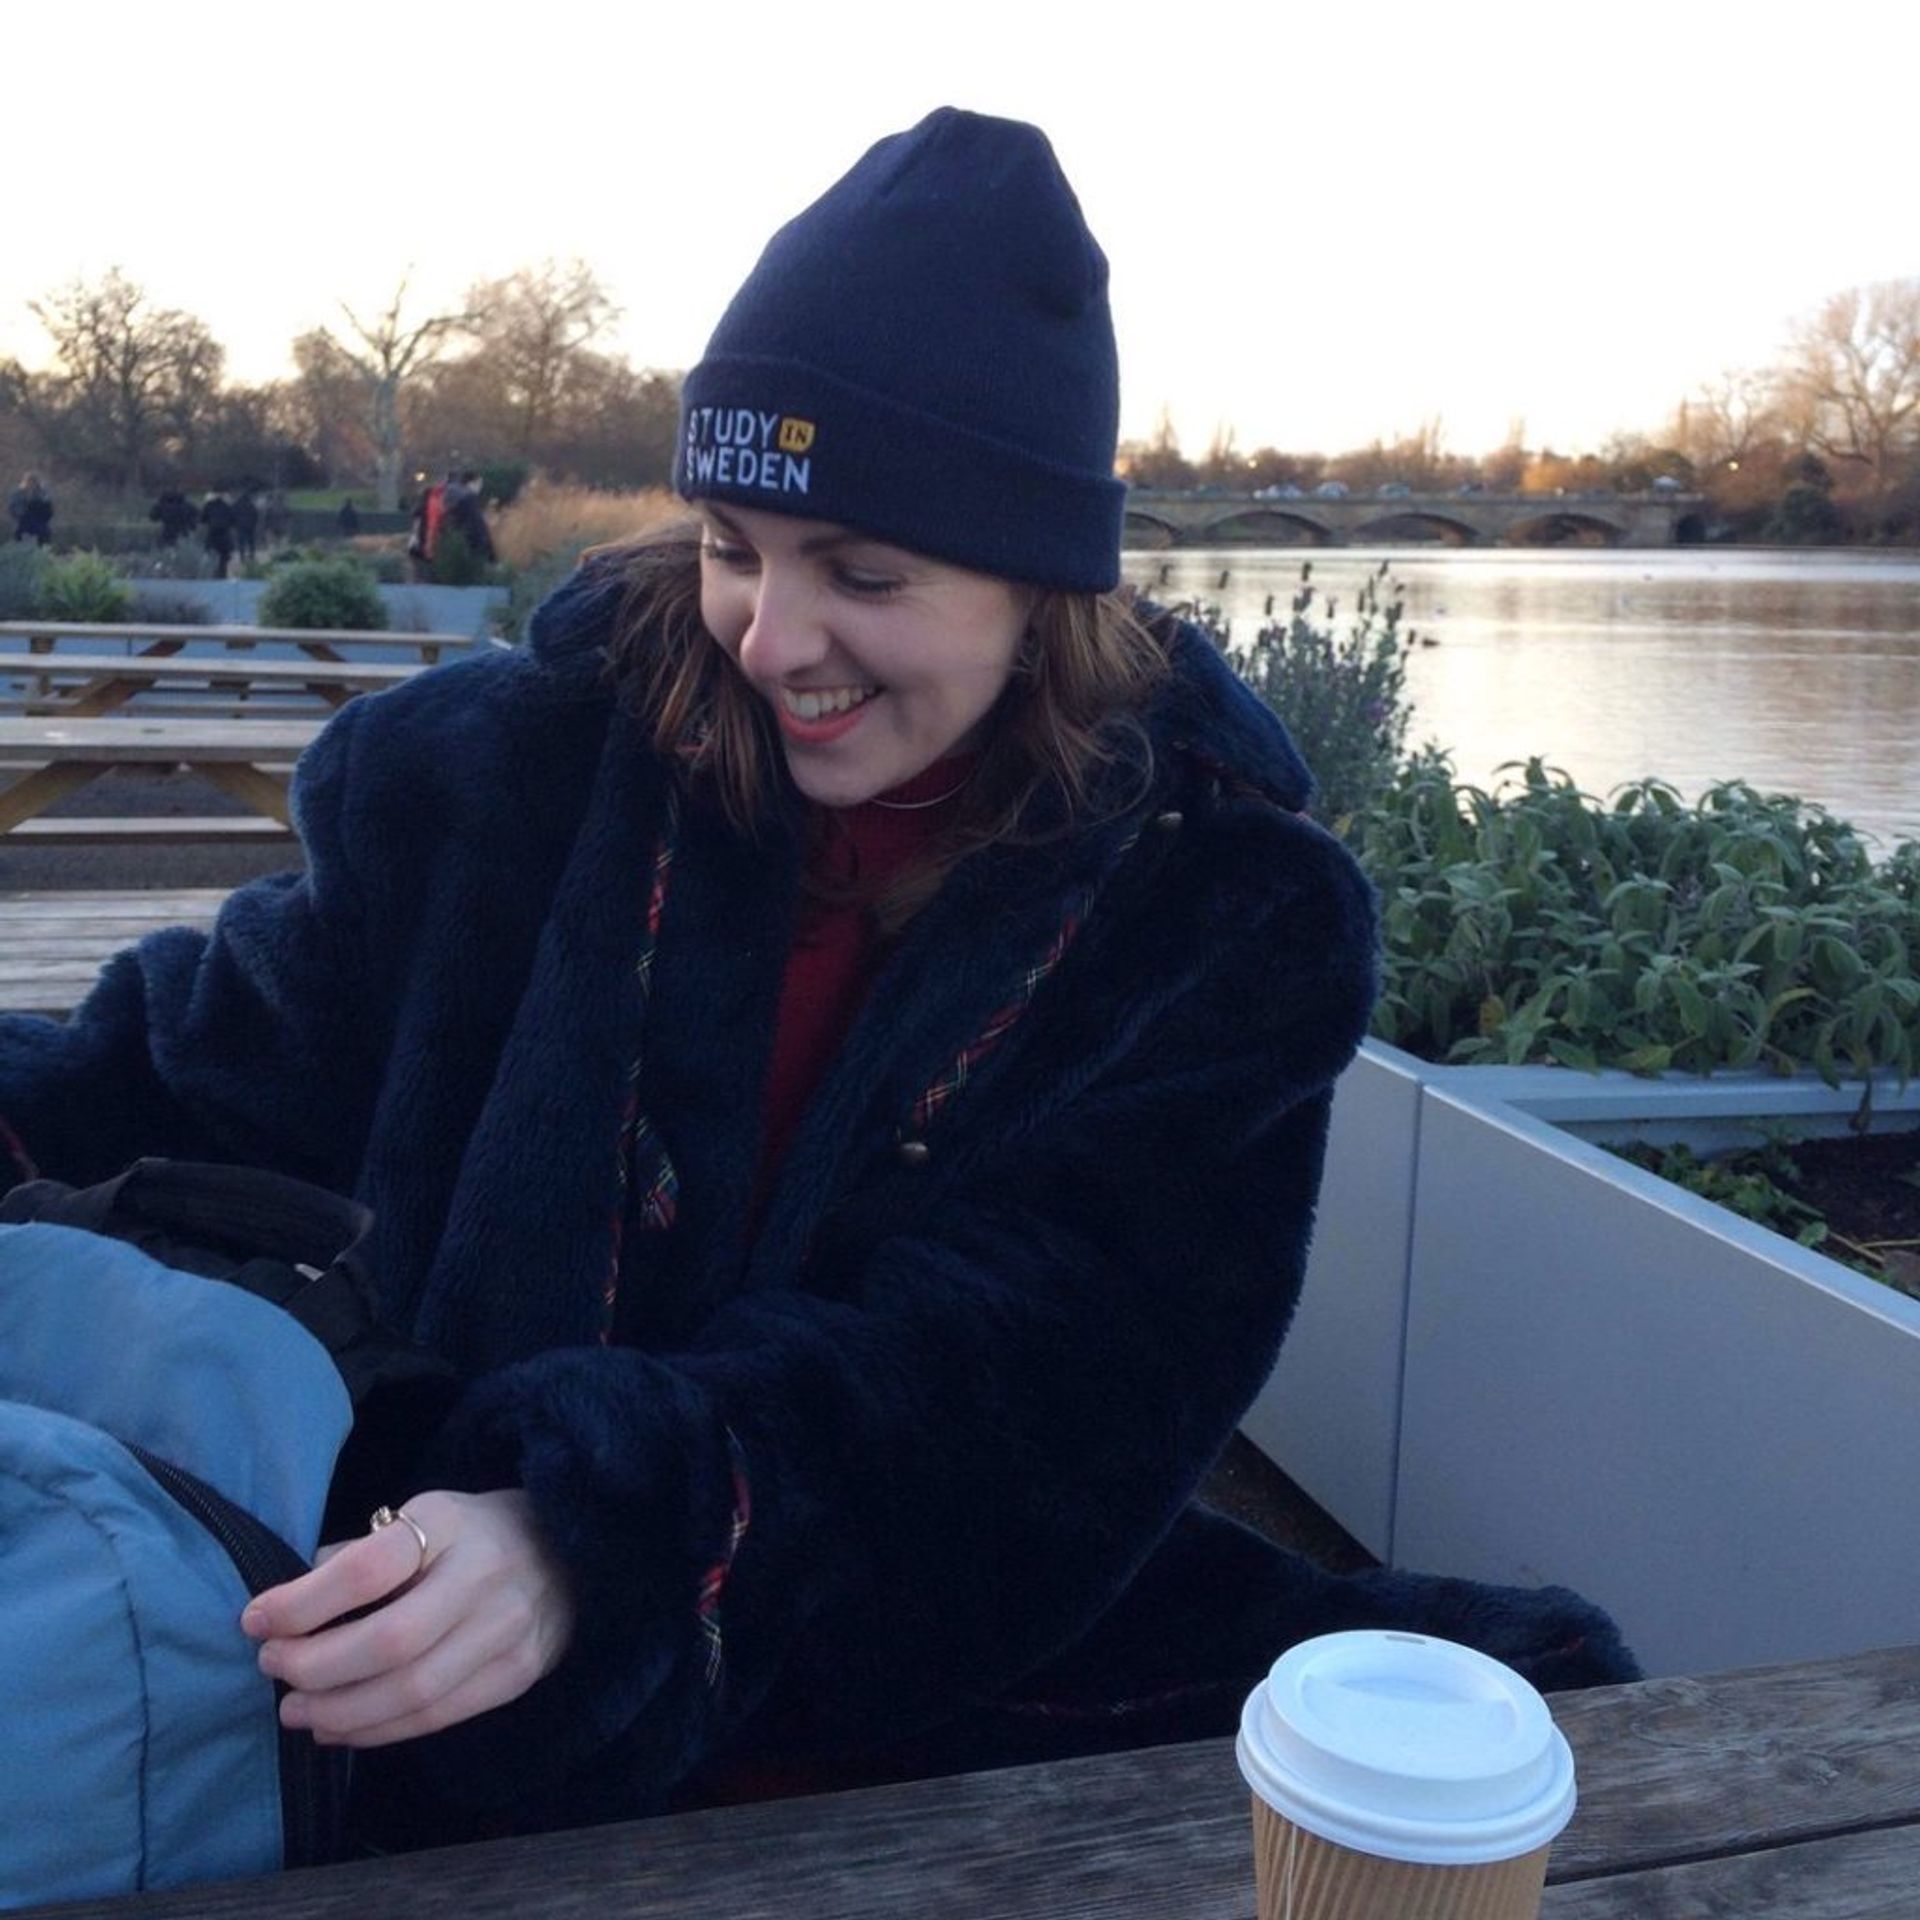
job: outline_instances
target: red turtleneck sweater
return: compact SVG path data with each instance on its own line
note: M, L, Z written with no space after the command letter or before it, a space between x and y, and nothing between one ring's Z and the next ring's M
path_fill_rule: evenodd
M793 944L786 965L763 1105L763 1137L759 1186L764 1197L812 1092L845 1038L884 957L886 945L868 905L950 822L972 762L971 755L942 760L879 799L852 808L820 810Z

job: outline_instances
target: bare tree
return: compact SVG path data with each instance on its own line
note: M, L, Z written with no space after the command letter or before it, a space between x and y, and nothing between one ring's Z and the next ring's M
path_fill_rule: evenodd
M114 268L98 283L75 282L29 307L54 342L55 366L49 373L26 375L16 383L18 402L52 450L124 485L140 489L157 458L184 454L205 422L219 388L225 353L202 321L180 310L151 307L144 290Z
M619 309L586 263L576 259L562 265L550 260L498 280L478 282L468 291L469 329L476 341L475 370L493 385L508 426L510 450L523 461L536 458L571 394L588 373L586 348L617 317Z
M1682 402L1668 431L1668 442L1690 459L1700 474L1741 465L1778 438L1782 428L1778 376L1768 370L1729 370Z
M471 325L471 313L439 314L410 324L402 318L408 283L403 277L386 309L370 321L364 321L342 301L342 309L360 345L344 344L323 328L317 330L359 374L365 391L379 509L390 512L398 509L404 444L400 402L405 382L438 355L448 338Z
M1882 502L1895 483L1903 461L1920 452L1920 277L1916 278L1881 283L1837 294L1796 330L1782 386L1793 420L1816 451L1864 470L1873 501Z

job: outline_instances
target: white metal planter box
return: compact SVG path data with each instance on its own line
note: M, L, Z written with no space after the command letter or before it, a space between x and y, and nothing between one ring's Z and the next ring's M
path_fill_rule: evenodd
M1754 1117L1835 1131L1858 1104L1859 1091L1753 1075L1655 1081L1545 1069L1437 1069L1370 1045L1339 1092L1321 1229L1300 1318L1246 1431L1375 1553L1393 1562L1510 1583L1568 1583L1609 1607L1651 1673L1683 1672L1833 1654L1913 1639L1920 1628L1920 1304L1627 1164L1580 1136L1685 1138L1702 1147L1736 1143ZM1881 1096L1881 1124L1914 1124L1920 1087ZM1386 1173L1411 1155L1403 1212L1389 1208Z

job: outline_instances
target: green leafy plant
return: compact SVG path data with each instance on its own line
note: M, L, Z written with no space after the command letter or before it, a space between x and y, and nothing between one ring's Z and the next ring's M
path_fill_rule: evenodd
M484 584L491 576L491 568L457 527L443 527L436 542L432 558L427 567L433 584L448 586L467 586Z
M52 560L46 567L41 580L38 613L47 619L88 623L117 622L128 618L133 599L132 591L110 562L94 552L73 552Z
M369 571L350 558L303 560L279 569L259 601L257 616L260 625L274 627L363 631L383 629L387 610Z
M1907 843L1879 862L1856 830L1816 806L1730 782L1690 805L1666 784L1642 780L1600 802L1536 759L1521 766L1517 783L1492 793L1456 781L1446 756L1429 750L1408 761L1389 790L1352 820L1347 835L1382 895L1385 988L1374 1020L1377 1035L1433 1060L1706 1071L1719 1067L1813 1068L1829 1081L1883 1070L1910 1078L1920 1036L1920 845Z
M0 546L0 620L30 619L41 611L41 596L45 574L51 562L42 548L33 543L9 542Z
M1286 619L1266 622L1245 651L1228 651L1237 672L1284 721L1316 779L1315 814L1342 824L1391 786L1402 757L1411 711L1405 700L1405 660L1417 636L1402 625L1404 604L1384 562L1361 586L1345 632L1336 632L1337 602L1327 597L1321 610L1308 561Z

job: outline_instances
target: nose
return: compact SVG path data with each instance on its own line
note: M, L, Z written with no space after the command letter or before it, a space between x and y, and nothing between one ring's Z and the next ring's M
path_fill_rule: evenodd
M764 563L751 584L751 616L740 643L739 662L744 671L754 680L775 683L817 664L828 652L829 640L817 601L804 580L789 570Z

